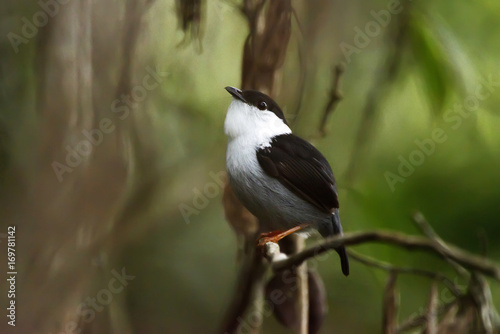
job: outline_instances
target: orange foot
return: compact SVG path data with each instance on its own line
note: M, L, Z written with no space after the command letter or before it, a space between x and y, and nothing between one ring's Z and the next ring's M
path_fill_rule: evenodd
M271 242L276 243L280 240L289 235L295 232L310 226L310 224L302 224L285 231L280 230L263 233L262 233L258 239L257 247L264 247L266 243Z

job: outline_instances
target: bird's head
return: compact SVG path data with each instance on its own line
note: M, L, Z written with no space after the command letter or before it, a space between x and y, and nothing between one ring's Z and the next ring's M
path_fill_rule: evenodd
M265 142L275 136L288 133L291 133L283 113L277 103L267 95L258 91L252 90L242 90L232 87L225 88L234 98L228 109L225 122L225 133L230 138L236 138L241 136L254 137L258 141Z

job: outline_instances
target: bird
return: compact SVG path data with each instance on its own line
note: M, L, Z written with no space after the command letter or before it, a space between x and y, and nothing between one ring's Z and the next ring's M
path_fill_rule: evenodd
M242 90L229 86L224 88L232 95L233 100L228 107L224 123L224 130L228 140L226 155L226 166L229 182L236 196L249 211L259 219L262 232L258 244L263 245L267 242L275 242L292 233L296 232L307 237L317 231L324 238L335 235L342 235L342 228L339 215L339 204L336 182L330 165L324 156L309 142L293 134L279 105L271 98L262 92L254 90ZM345 247L341 246L336 250L340 258L342 272L345 276L349 276L349 263Z

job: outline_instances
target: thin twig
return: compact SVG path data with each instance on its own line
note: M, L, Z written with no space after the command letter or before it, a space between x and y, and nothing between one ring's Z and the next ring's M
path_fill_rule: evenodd
M402 333L421 327L426 324L427 318L427 313L425 314L420 314L412 317L403 322L399 327L396 333ZM439 316L447 312L453 306L457 305L458 301L455 300L449 303L445 304L438 307L436 313Z
M326 134L326 125L329 115L333 113L336 107L343 96L340 90L340 80L342 75L344 71L344 66L339 64L334 67L333 74L333 78L332 88L330 94L330 98L326 106L321 120L319 126L319 133L320 137L324 137Z
M457 262L466 268L476 270L495 279L500 281L500 266L496 263L490 260L475 255L451 245L444 250L438 249L433 241L426 238L415 236L410 236L394 231L370 231L366 232L356 232L346 233L342 236L337 236L326 240L322 243L307 249L284 260L278 261L272 264L273 270L277 271L299 265L304 261L330 250L335 249L339 247L371 242L376 242L390 244L405 248L409 250L422 250L438 254L445 258L449 258Z
M462 291L448 278L444 274L421 269L413 268L398 267L387 263L370 258L366 256L353 251L348 251L349 257L355 260L368 266L380 269L391 272L395 271L402 274L409 274L426 277L435 280L442 282L455 297L463 295Z
M437 334L437 318L438 296L437 283L438 282L434 281L431 287L429 298L427 313L426 312L427 325L424 331L424 334Z
M395 334L397 330L397 324L398 302L398 298L397 294L396 285L398 274L396 271L391 271L390 275L387 282L384 294L383 305L383 334Z
M491 291L484 277L476 273L473 273L470 281L469 292L473 299L476 305L479 317L481 321L484 333L489 334L497 333L500 329L500 319L492 300Z
M412 215L412 220L421 231L431 240L435 243L436 249L441 252L445 252L448 247L447 245L435 231L430 224L425 218L421 212L417 211ZM455 261L448 258L445 258L448 263L452 266L459 275L466 279L468 279L470 275L464 268Z
M308 275L307 262L303 262L297 269L297 303L299 318L298 334L307 334L309 326L308 322L309 318L309 302L308 279ZM305 240L302 236L295 235L294 237L295 251L298 253L302 251L305 247Z

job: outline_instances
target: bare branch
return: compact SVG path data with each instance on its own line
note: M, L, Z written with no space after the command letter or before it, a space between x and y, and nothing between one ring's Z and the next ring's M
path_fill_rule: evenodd
M332 249L335 249L341 246L347 246L370 242L376 242L395 245L410 250L422 250L438 254L442 257L452 259L466 268L478 271L495 279L500 281L500 266L496 263L490 260L475 255L451 245L444 249L439 249L433 241L426 238L414 236L410 236L394 231L390 232L386 231L369 231L367 232L353 232L327 239L325 242L307 249L284 260L275 262L271 265L275 271L299 265L304 261Z

